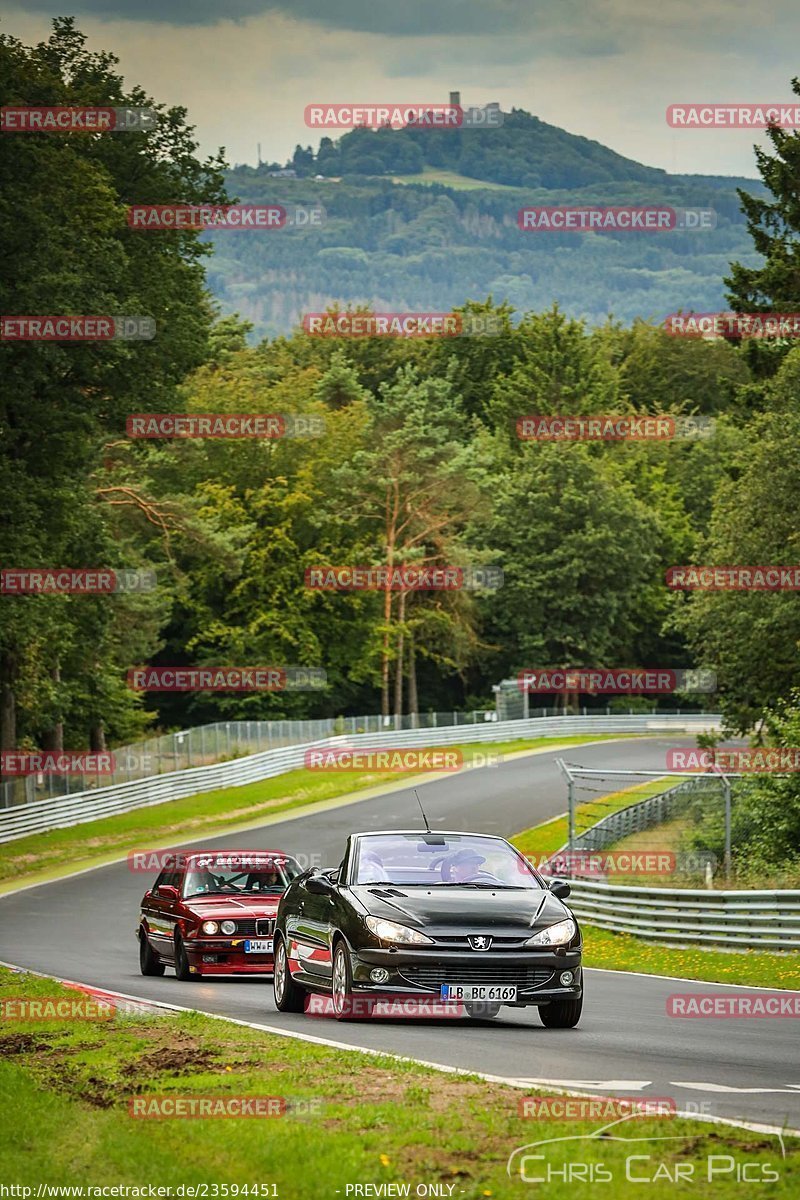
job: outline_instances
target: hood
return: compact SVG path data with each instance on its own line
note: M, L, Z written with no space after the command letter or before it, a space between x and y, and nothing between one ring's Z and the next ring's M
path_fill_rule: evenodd
M351 890L369 914L422 929L429 933L465 930L472 932L492 931L498 936L505 933L510 937L527 929L540 929L572 915L563 903L548 890L530 889L492 891L465 887L404 888L400 886L356 885Z
M259 917L274 916L277 910L280 895L262 897L204 896L188 899L183 902L185 907L202 919L222 920L249 917Z

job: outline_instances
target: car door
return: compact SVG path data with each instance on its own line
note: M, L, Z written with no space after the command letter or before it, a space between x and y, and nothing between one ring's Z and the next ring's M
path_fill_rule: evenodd
M171 961L173 957L174 947L174 929L177 918L177 909L180 905L179 901L164 894L163 888L167 886L179 887L184 873L172 866L162 871L149 899L147 917L151 943L160 956Z
M295 950L303 971L317 977L324 983L330 983L332 972L331 947L331 936L336 904L336 885L332 884L330 890L320 894L309 892L307 888L303 888L301 901L291 923L291 929L287 926L295 944ZM314 872L317 878L326 873Z

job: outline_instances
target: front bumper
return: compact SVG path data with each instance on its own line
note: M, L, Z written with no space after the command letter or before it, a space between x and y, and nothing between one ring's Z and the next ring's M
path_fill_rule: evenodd
M544 951L510 951L496 952L450 951L437 947L430 948L361 948L351 956L354 991L377 993L387 992L439 997L442 984L513 985L517 987L516 1005L544 1004L556 999L577 998L582 994L581 949L548 949ZM380 966L389 972L389 978L380 985L370 980L370 971ZM560 981L561 973L572 972L573 982L566 987Z
M242 937L231 937L207 936L196 938L186 938L184 946L192 974L203 975L260 974L272 974L274 969L274 954L245 954Z

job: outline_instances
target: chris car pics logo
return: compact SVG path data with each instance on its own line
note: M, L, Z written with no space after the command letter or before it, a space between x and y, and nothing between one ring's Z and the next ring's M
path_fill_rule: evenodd
M731 1142L724 1153L707 1152L689 1156L692 1134L656 1133L628 1136L624 1127L632 1120L636 1121L649 1114L633 1112L585 1134L545 1139L529 1143L514 1150L507 1161L507 1175L525 1184L602 1184L607 1183L679 1185L683 1188L701 1187L707 1195L704 1185L723 1182L763 1184L776 1182L781 1178L780 1163L786 1154L781 1133L764 1135L774 1139L775 1153L756 1160L748 1150L746 1139L753 1136L741 1130L742 1144L736 1146L737 1130L728 1130ZM654 1115L668 1130L672 1113L663 1111ZM623 1146L621 1155L617 1149L612 1143Z

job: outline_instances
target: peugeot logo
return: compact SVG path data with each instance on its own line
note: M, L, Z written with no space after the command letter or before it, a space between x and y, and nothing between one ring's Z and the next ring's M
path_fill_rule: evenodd
M476 936L470 936L468 940L472 949L476 951L486 951L490 949L492 942L492 938L489 936L480 935Z

